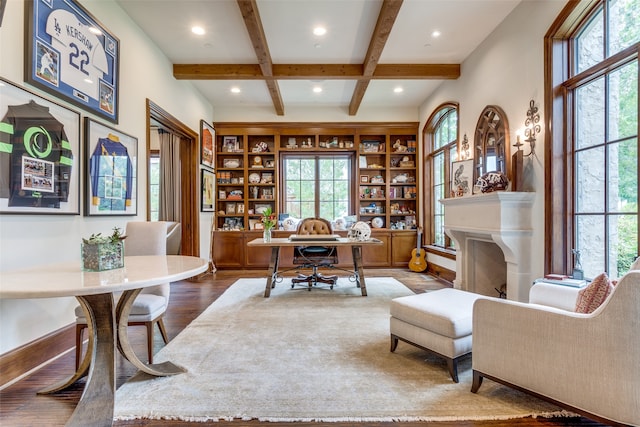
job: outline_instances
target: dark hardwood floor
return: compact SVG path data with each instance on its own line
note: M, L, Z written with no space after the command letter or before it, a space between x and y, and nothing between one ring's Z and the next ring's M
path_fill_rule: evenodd
M0 391L0 426L6 427L33 426L62 426L72 413L81 395L83 388L83 381L65 391L52 395L41 396L35 395L37 391L72 374L74 369L74 348L24 378ZM264 271L255 270L235 271L222 270L191 281L183 281L172 284L171 302L164 321L170 338L174 337L230 286L239 277L264 277ZM538 427L547 426L600 426L604 425L585 418L527 418L503 421L433 422L413 422L399 423L406 427L427 426L431 427L446 426L491 426L495 427L518 426ZM426 276L406 270L392 269L366 270L365 274L371 276L393 276L418 293L428 289L436 289L446 286L435 280L425 280ZM161 421L136 420L115 422L114 426L171 426L198 425L203 423L190 424L182 421ZM142 358L146 353L144 327L129 328L129 335L136 351ZM119 356L117 363L117 386L121 385L136 371L134 367ZM229 422L206 423L224 427L237 427L254 426L267 424L271 427L284 427L295 423L262 423L255 421L245 421L236 420ZM164 345L157 330L155 336L155 350L157 351ZM334 427L342 427L366 424L348 423L328 423ZM383 427L398 423L366 423L367 426ZM317 427L322 423L296 423L294 424Z

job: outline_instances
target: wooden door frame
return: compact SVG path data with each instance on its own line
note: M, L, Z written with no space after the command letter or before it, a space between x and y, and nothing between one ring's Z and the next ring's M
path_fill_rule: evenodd
M151 129L151 121L153 120L180 136L181 176L181 210L182 236L181 255L199 256L199 205L198 182L198 134L163 109L147 97L146 102L146 159L150 159L151 145L150 133ZM150 192L147 190L147 207L150 206ZM147 183L150 182L149 168L147 166ZM147 220L150 220L150 212L147 208Z

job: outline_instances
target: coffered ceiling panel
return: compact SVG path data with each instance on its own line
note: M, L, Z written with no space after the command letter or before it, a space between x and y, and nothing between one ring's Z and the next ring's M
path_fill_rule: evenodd
M356 117L360 107L396 106L417 109L442 81L460 77L460 65L495 28L522 0L181 0L116 0L135 22L159 47L174 65L174 77L191 81L216 108L252 106L269 107L278 115L285 116L288 108L304 106L340 107ZM313 35L313 30L317 25L325 26L326 34L322 36ZM201 26L205 33L197 36L190 31L193 26ZM313 93L312 88L321 85L322 93ZM232 87L240 88L240 93L230 93ZM399 86L404 92L394 93Z

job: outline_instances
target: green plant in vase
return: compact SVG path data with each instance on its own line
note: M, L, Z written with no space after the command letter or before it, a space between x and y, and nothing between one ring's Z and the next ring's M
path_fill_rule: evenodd
M271 207L266 208L263 212L261 221L263 225L263 238L265 242L269 242L271 239L271 233L277 222L276 216Z
M121 231L118 227L114 227L113 232L110 236L103 236L101 233L93 234L87 239L83 238L81 248L82 268L86 271L100 271L120 268L124 266L124 240L126 236L121 235Z

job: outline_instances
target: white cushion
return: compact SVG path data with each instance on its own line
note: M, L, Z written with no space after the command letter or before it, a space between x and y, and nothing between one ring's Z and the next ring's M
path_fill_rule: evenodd
M431 292L396 298L390 302L390 312L391 316L418 327L429 330L438 334L453 338L463 337L472 333L472 318L473 304L481 295L460 290L447 288Z

